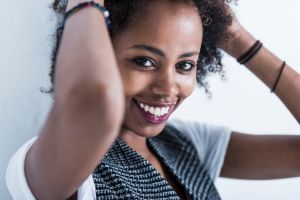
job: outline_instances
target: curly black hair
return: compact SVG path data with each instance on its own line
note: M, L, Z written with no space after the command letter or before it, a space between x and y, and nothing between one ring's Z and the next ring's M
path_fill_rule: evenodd
M197 67L197 82L200 87L204 87L205 91L209 93L208 84L206 79L207 75L216 73L223 74L222 53L220 47L223 42L230 37L226 32L226 28L231 24L232 18L228 11L228 7L231 0L180 0L182 1L193 2L199 10L199 15L201 16L204 29L203 40ZM137 19L147 0L105 0L105 6L110 12L111 25L109 31L111 38L116 37L129 23L133 23ZM56 59L61 38L63 31L63 18L67 4L67 0L54 0L51 7L57 15L58 19L57 30L53 36L54 40L54 46L52 51L51 60L52 58L50 75L52 86L48 92L53 94L53 89ZM168 0L171 1L175 0Z

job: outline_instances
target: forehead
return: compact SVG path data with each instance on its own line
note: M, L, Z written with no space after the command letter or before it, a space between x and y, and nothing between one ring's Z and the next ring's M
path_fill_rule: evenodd
M117 42L119 48L126 48L126 45L131 45L134 43L146 43L158 47L164 51L177 50L177 51L200 50L202 39L202 32L203 32L201 20L198 10L194 5L185 1L157 0L147 1L147 2L142 11L136 20L128 25L126 29L121 32L116 38Z

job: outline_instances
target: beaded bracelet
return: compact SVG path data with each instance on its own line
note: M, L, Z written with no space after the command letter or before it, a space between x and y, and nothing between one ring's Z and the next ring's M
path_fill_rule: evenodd
M93 1L89 1L91 2L86 2L80 3L76 6L70 10L66 13L65 12L64 20L64 24L65 24L66 20L72 15L80 10L84 8L90 7L94 7L98 9L103 15L105 19L106 25L109 26L111 22L109 18L109 12L105 7L100 5L100 4Z
M277 77L271 90L271 92L272 94L275 90L277 86L283 71L286 65L286 63L287 62L283 61L282 65L281 65L279 73Z
M257 40L254 45L250 47L250 49L246 51L243 55L238 58L237 60L240 64L244 64L250 60L261 48L264 45L258 40Z

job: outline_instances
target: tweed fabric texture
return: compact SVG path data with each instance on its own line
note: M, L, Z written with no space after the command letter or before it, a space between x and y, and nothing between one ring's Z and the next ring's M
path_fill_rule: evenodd
M96 197L98 200L135 199L149 199L176 200L180 199L174 190L168 183L150 163L130 147L122 140L119 137L115 142L102 161L98 165L93 174L93 178L96 190ZM147 139L147 144L159 158L163 165L165 165L171 174L185 190L187 199L208 200L221 200L212 180L200 160L196 150L192 142L184 134L179 132L174 127L168 126L158 136Z

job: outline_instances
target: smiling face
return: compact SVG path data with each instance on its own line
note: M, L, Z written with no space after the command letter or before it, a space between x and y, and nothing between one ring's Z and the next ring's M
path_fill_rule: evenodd
M152 0L147 2L144 9L137 20L116 36L113 40L116 55L125 90L126 106L125 116L121 131L130 131L137 135L147 137L153 137L162 131L166 124L166 121L171 114L182 102L186 97L190 96L194 89L196 81L196 68L202 40L202 24L196 7L186 1L170 1Z

